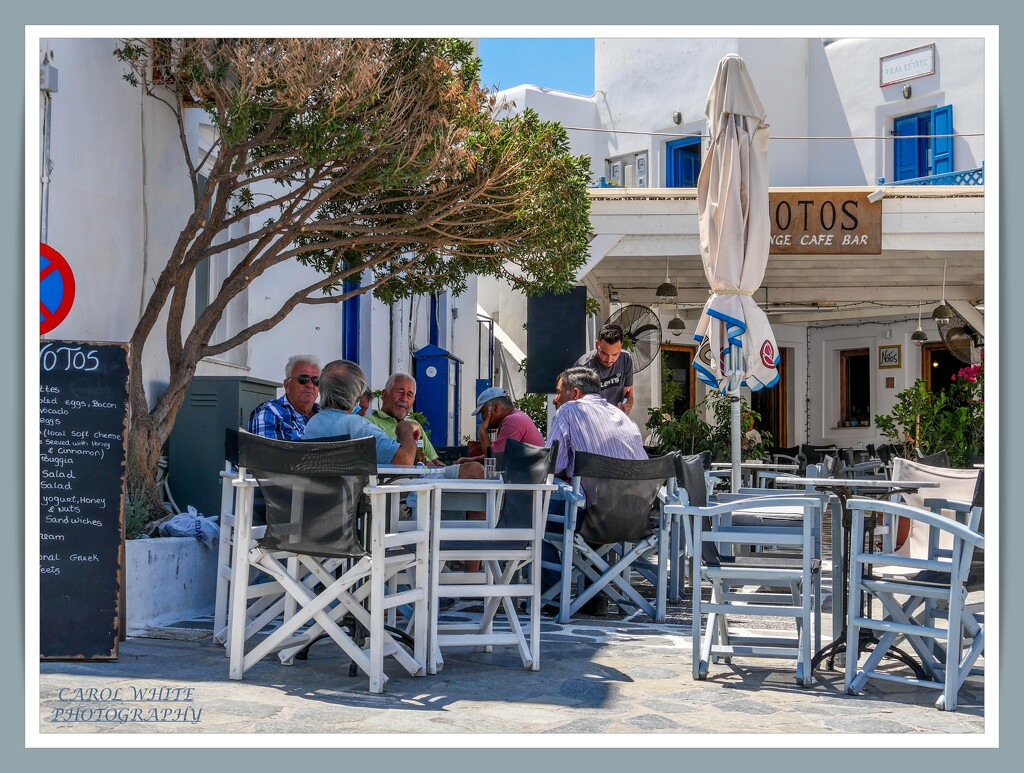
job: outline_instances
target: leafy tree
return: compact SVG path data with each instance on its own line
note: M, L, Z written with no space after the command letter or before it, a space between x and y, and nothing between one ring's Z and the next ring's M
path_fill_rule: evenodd
M336 303L371 290L383 302L445 289L461 293L470 275L492 275L527 293L568 290L585 259L589 235L588 158L571 156L565 129L528 111L509 117L479 83L479 64L468 42L452 39L249 39L125 40L114 54L125 66L124 79L168 107L176 119L194 205L147 300L130 342L129 494L156 507L155 481L159 456L201 358L221 354L274 327L300 306ZM286 299L279 308L216 341L213 336L229 302L270 269L295 262L312 269L309 283ZM206 309L195 317L185 299L200 263L229 249L243 253ZM152 407L144 394L142 353L162 324L170 379ZM188 107L205 110L218 134L205 156L196 158L186 132ZM369 279L355 289L350 286L367 272Z

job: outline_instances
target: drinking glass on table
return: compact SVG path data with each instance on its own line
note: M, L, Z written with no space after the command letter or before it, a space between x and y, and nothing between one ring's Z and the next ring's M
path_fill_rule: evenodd
M496 465L497 459L490 457L484 459L485 480L496 480L500 479L500 475Z

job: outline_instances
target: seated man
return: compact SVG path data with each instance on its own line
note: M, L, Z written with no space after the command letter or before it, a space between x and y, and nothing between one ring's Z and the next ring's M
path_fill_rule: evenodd
M316 403L320 370L318 358L312 355L295 355L287 361L285 369L286 376L283 384L285 393L282 397L262 403L250 415L247 428L251 433L272 439L294 441L302 439L308 420L319 411L320 406Z
M378 464L412 465L415 460L417 439L420 429L415 423L403 423L393 436L386 433L382 429L356 413L359 407L359 398L366 388L366 382L362 371L356 363L345 360L336 360L326 365L320 377L322 408L306 425L305 439L328 438L347 434L353 439L373 437L376 442Z
M444 467L444 478L482 479L485 474L481 463L475 462L445 466L438 461L438 455L420 425L409 416L414 404L416 391L416 384L412 376L404 373L396 373L389 376L381 395L382 408L371 411L366 419L394 438L399 425L410 424L416 427L422 442L423 462L429 466Z
M478 431L479 439L483 453L479 456L465 457L458 459L459 464L473 461L482 462L489 450L495 453L504 453L506 441L510 438L525 443L538 446L544 445L544 439L529 415L516 407L506 391L500 387L492 387L485 390L479 395L473 415L481 415L481 423ZM493 443L489 439L490 430L498 430Z
M554 474L567 481L571 481L575 452L582 451L620 459L646 460L648 456L643 446L643 439L637 424L622 410L607 401L601 394L600 379L592 369L581 367L573 367L558 375L554 400L557 410L547 441L549 447L556 439L559 444ZM597 615L607 614L608 597L600 593L584 607L584 612ZM560 580L559 572L545 568L543 582L545 590ZM545 561L557 562L556 548L545 542Z
M371 402L373 398L373 393L368 386L359 399L359 408L356 415L367 417L370 410Z

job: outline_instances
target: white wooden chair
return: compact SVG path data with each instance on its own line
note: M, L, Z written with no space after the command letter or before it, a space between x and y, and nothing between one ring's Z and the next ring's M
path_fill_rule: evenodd
M927 551L924 557L912 557L899 550L884 549L880 552L855 549L851 557L848 608L855 611L850 615L845 682L846 693L859 693L869 680L887 681L940 690L935 707L945 710L956 710L958 693L984 648L984 621L966 605L973 552L984 549L984 537L979 530L981 507L972 508L965 524L936 512L902 504L854 498L847 503L852 512L854 533L863 533L866 511L908 519L917 532L927 532ZM910 645L917 656L925 678L893 669L879 670L880 663L902 641ZM871 654L861 663L861 631L866 629L881 635ZM945 626L933 611L941 607L944 611ZM880 604L864 603L866 595ZM965 632L970 646L964 647ZM884 574L875 570L884 566Z
M680 505L666 507L668 512L687 516L687 535L693 557L693 677L700 680L707 677L710 662L736 657L766 657L796 660L796 682L804 687L812 683L812 643L820 642L820 525L822 501L819 497L782 495L744 498L704 507ZM791 617L795 622L796 632L740 629L729 625L731 616ZM752 521L738 525L729 522L736 513L769 519L764 522ZM755 547L755 552L748 556L730 556L732 546ZM700 591L703 582L711 584L711 602L703 603ZM701 625L701 615L707 613L707 625Z
M429 630L428 616L429 515L432 485L375 486L376 458L373 439L311 444L271 440L240 432L236 533L245 535L251 526L253 488L244 482L250 470L267 502L267 530L255 547L239 538L234 541L229 613L229 677L236 680L270 653L278 653L282 663L291 664L296 654L325 632L369 678L369 691L380 693L387 679L383 669L385 656L393 656L412 675L426 674ZM252 566L271 575L295 604L295 609L254 646L246 648L250 637L245 636L248 583ZM412 527L398 534L388 530L389 502L412 490L418 492ZM412 610L404 632L385 625L400 605ZM359 641L355 631L343 626L347 617L367 633L365 645ZM395 592L391 579L401 574L408 584ZM300 571L290 570L286 563L294 558ZM306 574L315 578L316 582L305 581Z
M475 481L437 480L433 510L430 583L431 633L430 673L436 673L443 665L442 649L459 646L515 646L525 667L535 671L540 668L541 577L540 560L545 521L551 492L558 488L551 482L554 450L508 440L502 461L504 481ZM445 520L444 498L460 493L468 493L486 501L486 517L484 521ZM440 615L440 598L475 598L484 601L480 620L467 622L442 621ZM456 562L480 561L482 570L479 576L443 571L447 565ZM517 599L528 599L525 630L516 607Z

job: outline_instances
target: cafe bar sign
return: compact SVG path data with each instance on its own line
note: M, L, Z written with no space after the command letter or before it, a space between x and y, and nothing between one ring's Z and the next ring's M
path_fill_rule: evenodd
M869 202L867 191L829 191L822 192L794 191L769 192L771 219L771 254L881 254L881 201Z
M886 56L880 57L880 86L882 87L909 80L935 74L935 43L924 46Z

